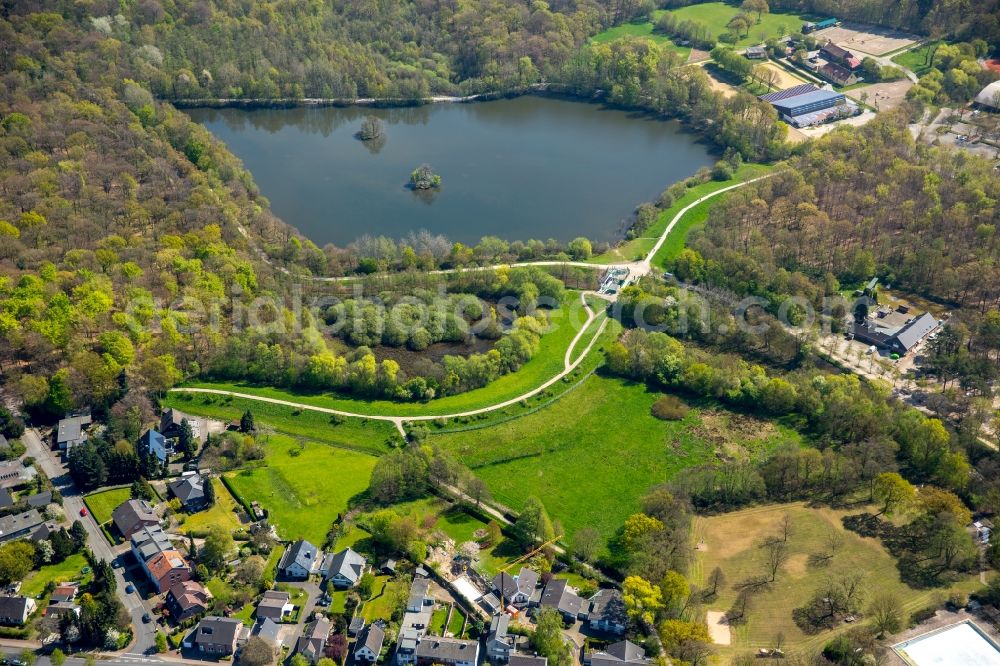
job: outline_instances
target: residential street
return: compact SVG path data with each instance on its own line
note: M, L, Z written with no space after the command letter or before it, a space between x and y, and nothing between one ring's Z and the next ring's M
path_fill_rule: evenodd
M35 428L27 428L22 438L27 448L27 455L34 457L37 463L63 496L63 507L69 521L80 519L88 533L88 545L97 558L113 563L116 556L95 520L89 513L85 518L79 514L84 507L83 498L75 486L58 453L50 450L47 444ZM155 623L143 623L142 616L149 611L137 593L128 594L125 592L126 580L123 574L124 569L115 568L115 574L117 582L118 594L132 618L134 640L129 649L132 653L145 654L152 654L155 649Z

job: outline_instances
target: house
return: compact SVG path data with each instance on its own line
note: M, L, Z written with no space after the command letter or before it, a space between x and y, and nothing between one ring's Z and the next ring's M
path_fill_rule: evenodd
M56 444L58 449L67 452L75 446L87 440L87 435L86 428L91 425L92 419L89 413L72 415L59 421L56 433Z
M538 576L535 571L523 566L517 576L512 576L506 572L502 572L493 578L492 585L493 595L500 600L500 605L504 607L511 605L518 607L526 606L531 600L538 582Z
M154 508L146 499L131 499L118 506L112 513L112 519L115 526L126 539L130 539L136 532L144 527L159 526L160 519Z
M0 624L18 626L23 625L31 615L37 608L35 601L31 597L17 596L0 596Z
M165 604L172 618L178 623L206 612L213 597L210 591L198 582L189 580L175 582L170 588L166 597Z
M187 511L196 512L207 508L207 499L205 491L205 483L210 482L196 472L184 472L182 478L168 484L169 494L178 499Z
M416 650L420 640L421 634L416 630L412 628L401 627L397 640L395 658L396 663L403 666L416 663Z
M236 650L236 645L244 626L242 621L233 618L217 617L205 617L199 622L191 636L185 639L184 647L197 649L197 651L210 655L223 656L233 655Z
M819 55L828 61L851 70L858 69L861 65L861 61L851 52L829 41L820 50Z
M327 577L337 588L350 588L356 585L364 572L367 565L366 558L349 548L347 548L339 552L326 557L320 572Z
M355 615L351 620L348 629L348 636L356 636L365 628L366 624L365 619L360 615Z
M45 522L43 518L36 508L21 513L0 517L0 543L2 543L20 538L26 536L33 530Z
M904 354L910 351L922 340L939 326L940 322L933 317L929 312L924 314L911 320L896 334L892 346L899 353Z
M752 60L761 59L767 59L767 52L766 48L759 46L752 46L747 48L744 52L745 57Z
M5 488L0 488L0 509L7 508L13 506L15 503L9 489Z
M415 653L417 666L431 666L435 665L448 666L476 666L479 658L479 642L459 639L438 637L429 637L418 642Z
M902 319L898 310L896 312L883 308L876 312L874 316L855 322L851 331L855 339L893 353L904 355L911 351L932 332L941 325L929 312L919 316Z
M434 600L430 593L430 581L427 579L417 578L412 581L406 608L406 613L418 613L424 611L425 607L433 605Z
M509 659L508 666L547 666L547 658L535 655L512 654Z
M142 527L133 534L130 540L132 552L138 562L146 562L158 553L174 550L174 546L168 536L159 525Z
M40 541L49 539L53 533L62 529L54 522L51 521L43 523L34 529L29 536L30 540L36 543Z
M78 591L78 584L74 583L61 583L54 588L50 596L50 603L70 602L74 601Z
M589 627L595 630L618 634L624 634L627 627L628 621L625 605L621 592L614 589L601 589L589 599L589 611L587 619Z
M159 431L165 439L175 439L179 437L183 421L188 417L180 412L171 408L165 408L161 414Z
M515 637L508 633L510 617L507 613L498 613L492 617L486 643L486 658L494 662L507 662L515 647Z
M58 618L71 613L79 617L81 611L80 606L73 602L54 602L56 603L51 603L45 608L44 613L46 617L54 617Z
M313 663L316 663L323 655L324 648L332 628L331 622L324 618L318 617L306 625L303 635L299 637L296 646L296 651L301 654Z
M857 76L849 69L837 64L829 62L818 69L819 75L837 85L842 86L852 85L858 81Z
M258 620L268 618L276 622L281 622L286 616L291 614L295 607L290 603L291 595L287 592L276 590L267 590L263 595L257 606L256 612Z
M282 647L283 642L281 638L281 628L278 623L269 618L260 621L259 619L253 630L253 634L259 637L268 643L276 651Z
M539 605L544 608L553 608L559 611L567 622L575 621L581 615L581 611L586 613L584 601L568 586L566 579L551 579L545 587Z
M843 107L848 104L846 95L830 90L821 89L811 84L805 84L766 94L758 97L763 101L770 103L784 121L796 127L804 127L824 122L830 114L839 114L843 111Z
M319 569L321 552L309 542L304 540L300 540L293 543L286 551L279 562L278 574L288 579L305 580Z
M624 640L609 646L603 651L590 652L585 655L583 663L587 666L648 666L654 662L646 657L644 650L630 641Z
M25 466L21 459L0 462L0 488L10 489L25 485L35 479L37 475L35 468L31 465Z
M149 560L143 563L143 568L159 593L162 593L176 583L191 580L191 568L178 550L168 550L155 555Z
M169 459L169 455L166 438L159 432L153 429L149 429L140 437L139 446L139 450L147 455L152 456L159 460L161 464L166 464Z
M48 491L33 494L27 498L27 503L29 507L36 508L43 508L52 502L52 492Z
M354 656L355 662L362 662L375 663L378 659L381 653L385 637L384 629L380 623L373 623L366 628L358 637L355 643Z

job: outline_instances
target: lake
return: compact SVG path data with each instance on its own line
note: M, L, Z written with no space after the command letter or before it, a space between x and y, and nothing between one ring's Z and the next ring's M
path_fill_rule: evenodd
M677 122L657 120L591 104L527 95L516 99L464 104L449 103L390 109L320 107L281 109L190 109L186 112L224 142L247 166L277 215L317 243L345 245L365 233L400 238L412 231L425 229L471 245L487 234L510 240L549 239L567 241L579 235L602 241L614 240L638 203L654 200L664 188L715 162L707 147ZM441 188L430 195L407 189L410 172L427 162L442 178ZM377 146L354 137L366 115L375 115L385 122L385 139Z

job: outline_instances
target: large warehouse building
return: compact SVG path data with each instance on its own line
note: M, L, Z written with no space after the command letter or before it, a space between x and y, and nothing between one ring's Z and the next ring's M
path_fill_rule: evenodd
M818 88L810 83L760 96L760 99L770 103L784 120L795 127L804 127L819 124L835 117L854 115L858 109L855 103L848 101L843 93Z

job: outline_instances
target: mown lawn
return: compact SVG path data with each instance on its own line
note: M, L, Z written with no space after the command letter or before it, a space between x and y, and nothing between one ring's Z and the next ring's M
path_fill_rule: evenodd
M167 393L163 403L189 413L227 421L238 419L248 408L254 414L256 423L292 436L306 437L336 446L378 454L388 451L387 441L397 432L390 422L356 418L332 419L332 415L253 400L208 394ZM300 396L275 389L228 384L202 383L197 386L227 390L284 399L305 404L310 403L309 396Z
M694 542L702 545L697 548L690 578L694 584L704 586L711 571L718 565L728 580L716 599L706 604L706 610L727 611L738 596L733 584L763 573L763 554L759 545L763 538L777 533L784 514L791 516L792 532L788 540L790 557L769 590L754 596L751 602L748 623L732 628L732 646L724 649L724 654L732 654L771 646L776 635L784 634L786 651L817 650L839 631L848 630L852 625L844 624L834 632L826 631L811 636L804 633L792 620L792 609L805 605L826 578L836 578L846 573L865 572L865 589L889 592L900 598L905 617L953 589L969 592L979 585L976 577L970 576L950 588L915 590L901 581L894 559L877 540L863 537L843 529L841 517L864 510L840 511L826 508L814 509L797 503L759 507L715 516L695 518L693 529ZM817 567L809 562L809 555L828 551L827 540L831 533L841 534L843 541L829 566Z
M303 538L317 544L322 544L331 525L338 516L347 510L350 499L363 492L367 487L376 458L368 455L282 435L271 435L266 444L266 457L264 466L228 473L227 477L235 491L247 502L257 501L268 511L270 520L277 528L282 538L288 540Z
M465 616L457 606L454 606L451 612L451 616L448 625L448 630L451 635L457 637L461 637L463 629L465 625Z
M396 593L404 584L394 581L387 576L377 576L373 591L373 596L362 604L358 612L369 624L373 621L379 619L390 620L393 609L393 601L396 597Z
M677 45L666 35L656 32L654 23L650 21L634 21L609 28L591 38L592 43L604 43L627 37L647 39L659 45L670 49L685 57L690 53L691 48ZM662 12L657 10L654 14L654 21Z
M892 61L913 71L918 76L922 76L932 69L932 60L933 54L937 47L945 42L939 40L933 41L912 50L904 52L892 57Z
M83 584L88 583L91 577L89 573L85 575L81 571L88 566L85 557L81 552L70 556L61 563L44 566L40 569L29 573L22 585L20 593L25 596L36 598L43 593L44 589L49 582L57 583L78 581Z
M740 12L738 5L728 4L721 2L709 2L670 10L681 20L696 20L706 25L715 38L724 33L730 31L726 24ZM734 46L743 47L759 44L769 37L777 37L782 26L786 35L799 31L804 21L809 20L806 16L789 13L780 13L772 11L772 13L762 15L760 23L750 28L748 36L742 36Z
M563 370L565 353L587 318L578 292L568 292L563 306L551 312L552 327L541 338L540 351L517 371L501 377L483 388L422 403L408 403L383 400L367 400L342 397L331 394L305 394L281 389L220 382L193 382L190 386L239 392L361 414L404 416L445 414L472 410L514 398L536 387ZM328 415L303 411L297 416L291 416L292 408L252 402L248 404L258 419L284 432L327 439L326 435L309 435L309 427L330 428ZM363 431L373 427L391 434L392 424L371 420L349 419L334 430L333 435L345 432L344 443L348 443L355 430ZM232 407L225 407L221 398L216 397L212 404L204 409L219 410L219 418L238 418L248 402L234 398ZM203 396L186 401L181 393L170 393L167 402L182 409L202 414ZM361 441L376 440L384 451L384 437L369 435ZM579 345L585 346L587 341L582 338Z
M431 435L429 443L450 449L486 482L496 500L519 510L527 498L535 495L543 502L552 517L561 520L569 536L583 527L595 527L607 538L639 507L639 500L651 486L668 480L682 469L713 460L716 447L702 439L697 431L707 428L698 409L692 409L684 421L666 422L651 417L650 407L661 394L647 390L643 385L595 375L544 410L485 429ZM796 434L774 426L772 436L758 442L746 441L747 448L761 452L784 440L798 441ZM713 425L725 416L712 416Z
M130 488L126 487L96 492L85 496L84 500L89 510L99 524L103 524L111 520L114 509L127 500L131 499Z
M238 504L229 491L219 479L213 477L212 482L215 492L215 503L210 509L185 516L184 520L181 526L182 531L202 532L207 530L210 526L215 525L223 527L226 531L231 532L240 528L241 524L235 512Z

